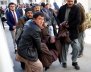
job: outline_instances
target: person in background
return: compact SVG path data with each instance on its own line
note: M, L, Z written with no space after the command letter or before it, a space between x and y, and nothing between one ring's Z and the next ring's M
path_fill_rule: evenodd
M78 40L80 44L81 50L80 50L78 58L82 56L83 56L84 44L84 37L85 33L84 35L85 28L84 24L85 18L85 10L82 4L81 3L77 3L77 0L75 0L76 5L79 7L81 15L81 22L79 28L79 33Z
M9 24L9 29L11 32L11 36L12 34L13 42L15 51L16 53L17 47L15 40L16 27L16 26L18 23L18 19L20 18L20 14L19 13L16 9L16 4L12 2L11 3L10 2L8 6L9 8L6 12L6 16L8 26Z
M19 4L17 8L18 12L19 12L21 17L24 15L24 11L23 6L22 4Z
M0 7L0 16L1 18L4 14L4 11L2 7Z
M53 43L55 42L55 36L53 27L52 23L52 19L53 15L52 14L48 8L50 8L48 6L50 5L46 4L45 5L41 10L41 11L45 16L45 22L47 26L48 24L48 28L50 37L50 42Z
M33 15L32 8L26 8L25 11L25 15L20 18L18 22L18 25L16 27L16 42L18 46L19 41L21 37L22 31L23 33L23 28L25 24L28 20L32 20L33 19ZM22 69L25 69L25 65L22 61L21 64Z
M59 9L59 7L55 1L53 4L54 6L54 8L57 12Z
M41 52L41 29L43 29L44 20L44 16L43 13L39 12L36 12L33 16L33 21L32 21L27 25L29 26L27 26L22 30L24 30L21 36L21 38L19 42L18 46L17 59L16 57L17 60L25 63L25 72L43 72L43 68L42 64L39 59L38 56L40 56Z
M41 10L41 8L39 4L34 4L32 8L34 13L36 12L40 12Z

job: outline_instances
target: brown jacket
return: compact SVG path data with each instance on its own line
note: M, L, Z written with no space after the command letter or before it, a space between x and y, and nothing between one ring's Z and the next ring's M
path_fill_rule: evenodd
M81 23L79 27L79 32L83 32L86 28L85 27L84 20L85 22L85 10L81 3L80 3L75 4L79 7L81 16Z

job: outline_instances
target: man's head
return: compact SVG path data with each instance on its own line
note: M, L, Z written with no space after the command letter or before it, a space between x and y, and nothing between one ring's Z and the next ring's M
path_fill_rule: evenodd
M14 11L16 7L16 4L12 2L10 4L9 2L8 8L9 6L9 10Z
M40 28L43 28L44 22L44 14L40 12L37 12L33 15L34 21Z
M34 12L37 12L41 10L41 9L40 5L36 4L35 4L33 8Z
M67 0L67 3L68 7L72 7L74 4L74 0Z
M26 8L25 11L25 15L29 18L33 18L33 13L31 8Z
M51 6L52 5L47 3L45 6L45 8L49 9Z

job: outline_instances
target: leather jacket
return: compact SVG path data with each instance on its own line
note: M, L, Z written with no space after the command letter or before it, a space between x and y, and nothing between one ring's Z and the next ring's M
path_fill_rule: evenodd
M18 54L24 58L29 60L32 61L36 61L38 59L38 55L41 51L41 37L40 36L41 30L37 25L35 22L31 21L27 23L30 23L26 25L28 26L24 27L24 30L21 36L21 38L18 45Z

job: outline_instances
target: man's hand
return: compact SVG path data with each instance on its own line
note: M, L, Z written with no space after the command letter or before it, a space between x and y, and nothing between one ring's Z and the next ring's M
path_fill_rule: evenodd
M16 26L13 26L13 29L16 29Z

